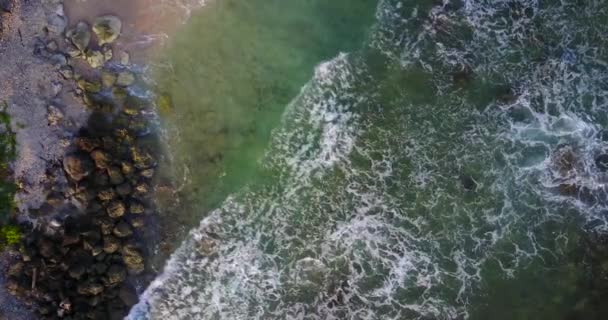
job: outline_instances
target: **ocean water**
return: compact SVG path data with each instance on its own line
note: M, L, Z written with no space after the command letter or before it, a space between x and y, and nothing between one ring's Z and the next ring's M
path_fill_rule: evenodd
M607 308L600 303L607 293L587 255L590 237L607 232L605 185L608 177L595 159L608 150L606 135L608 82L608 5L603 1L499 1L296 0L208 1L176 36L166 58L158 63L157 85L172 102L160 110L173 160L172 170L164 173L179 181L179 210L167 211L191 230L130 315L130 319L608 319Z

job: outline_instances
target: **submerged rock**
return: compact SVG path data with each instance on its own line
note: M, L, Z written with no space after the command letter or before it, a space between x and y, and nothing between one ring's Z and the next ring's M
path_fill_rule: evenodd
M126 87L132 85L135 81L135 77L132 72L123 71L118 74L116 81L116 85L122 87Z
M97 18L93 25L93 31L97 36L99 40L99 45L103 45L107 43L111 43L115 41L119 36L121 32L122 26L122 22L118 17L111 15L105 15Z
M101 52L95 50L88 53L87 52L86 59L87 61L92 68L98 68L102 67L107 60L106 61L104 54Z
M601 154L595 158L595 163L599 170L600 170L603 172L604 172L608 171L608 154Z

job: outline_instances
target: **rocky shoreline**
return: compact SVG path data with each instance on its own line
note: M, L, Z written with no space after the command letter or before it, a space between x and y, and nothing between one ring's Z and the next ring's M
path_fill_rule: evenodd
M151 128L155 115L153 103L137 94L141 82L132 70L127 51L116 52L112 45L121 35L122 19L110 14L100 16L90 25L83 21L70 23L64 14L62 0L38 0L29 2L10 1L9 18L4 18L0 46L1 54L18 61L24 71L17 77L9 67L0 68L0 79L9 79L8 86L0 86L0 99L6 100L17 136L18 156L12 168L18 188L13 222L19 224L24 234L21 243L14 245L2 255L7 268L2 276L7 291L18 298L42 319L122 319L137 301L138 294L155 275L146 260L158 242L158 218L152 196L161 149L158 134ZM11 319L24 318L28 316L0 308L0 315ZM2 10L7 1L1 0Z

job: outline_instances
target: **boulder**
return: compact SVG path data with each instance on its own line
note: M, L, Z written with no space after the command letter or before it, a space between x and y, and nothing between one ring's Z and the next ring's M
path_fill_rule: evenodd
M86 270L86 269L83 265L77 264L75 265L74 265L70 268L68 273L70 277L75 279L79 279L85 274Z
M48 125L52 126L56 126L62 122L64 117L63 113L58 107L51 105L50 104L47 108L47 117Z
M122 173L120 168L116 167L109 167L107 170L108 175L110 180L110 183L114 185L119 185L123 183L124 181L124 177Z
M113 234L117 237L119 238L123 238L130 237L133 233L132 229L130 225L124 221L120 221L115 227L113 230Z
M78 293L85 296L93 296L101 294L104 290L104 286L96 282L86 282L88 283L83 283L79 285L78 284L77 291Z
M98 36L98 42L100 46L105 44L114 42L119 36L121 32L122 26L122 22L118 17L111 15L104 15L106 16L101 16L95 19L93 26L93 32Z
M86 54L86 60L91 67L96 69L102 67L106 61L104 54L102 52L95 50L91 51Z
M97 148L101 147L101 141L97 139L90 138L84 137L78 137L75 142L77 147L81 150L87 152L91 152Z
M123 217L126 212L125 204L120 201L114 201L108 205L107 210L108 215L112 218L118 218Z
M111 188L103 190L102 190L97 194L97 198L102 201L109 201L115 198L116 196L116 192Z
M103 248L104 252L108 254L111 254L116 252L120 250L121 246L120 240L118 238L109 235L104 237Z
M127 196L132 193L132 189L131 185L127 182L119 185L116 188L116 193L119 195L124 197Z
M111 219L107 217L100 217L95 219L95 224L99 226L100 230L103 235L107 235L111 234L114 227L114 221Z
M140 173L141 176L145 178L149 179L153 177L155 173L154 169L145 169L147 170L142 170Z
M145 208L144 205L138 202L134 201L132 201L129 206L129 212L133 214L142 214L145 212Z
M94 164L87 156L79 154L73 154L65 157L63 161L63 167L67 174L72 180L76 181L80 181L91 174L94 168Z
M90 42L91 38L91 34L89 30L89 25L82 21L77 24L75 28L68 31L66 35L73 45L79 50L84 52L88 46Z
M119 293L118 295L122 302L129 308L138 303L139 299L137 294L135 290L132 286L125 284L120 288Z
M110 166L111 160L111 156L107 153L101 150L98 149L93 151L89 154L94 161L97 168L102 169L106 169Z
M138 274L144 271L144 259L141 253L132 245L127 245L123 247L122 253L123 261L127 267L130 273Z
M120 283L124 281L126 278L127 273L125 268L123 266L117 265L112 265L107 272L107 276L108 282L111 285L115 285Z

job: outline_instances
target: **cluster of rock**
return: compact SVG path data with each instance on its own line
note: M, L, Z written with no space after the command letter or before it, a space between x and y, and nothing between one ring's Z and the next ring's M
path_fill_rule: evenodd
M149 103L130 94L128 88L135 83L136 76L127 69L128 55L122 55L120 63L105 67L113 58L111 43L119 37L122 25L119 19L113 16L104 16L97 19L92 27L81 21L73 29L67 30L63 15L56 20L50 19L50 28L65 35L66 45L60 45L54 40L45 42L44 48L39 48L38 53L49 57L60 56L59 71L64 78L74 83L76 92L90 109L91 114L87 127L81 129L71 142L70 151L56 169L63 178L52 178L46 202L41 208L37 222L26 230L24 239L15 257L15 262L7 271L8 280L6 286L10 293L21 298L44 319L122 319L138 299L134 284L144 279L147 247L142 239L146 231L144 228L154 216L154 209L150 196L157 164L158 137L149 131ZM60 126L63 122L63 115L59 107L51 105L48 109L49 125ZM92 69L82 73L76 71L78 63L71 59L86 61ZM90 49L94 36L100 49Z

